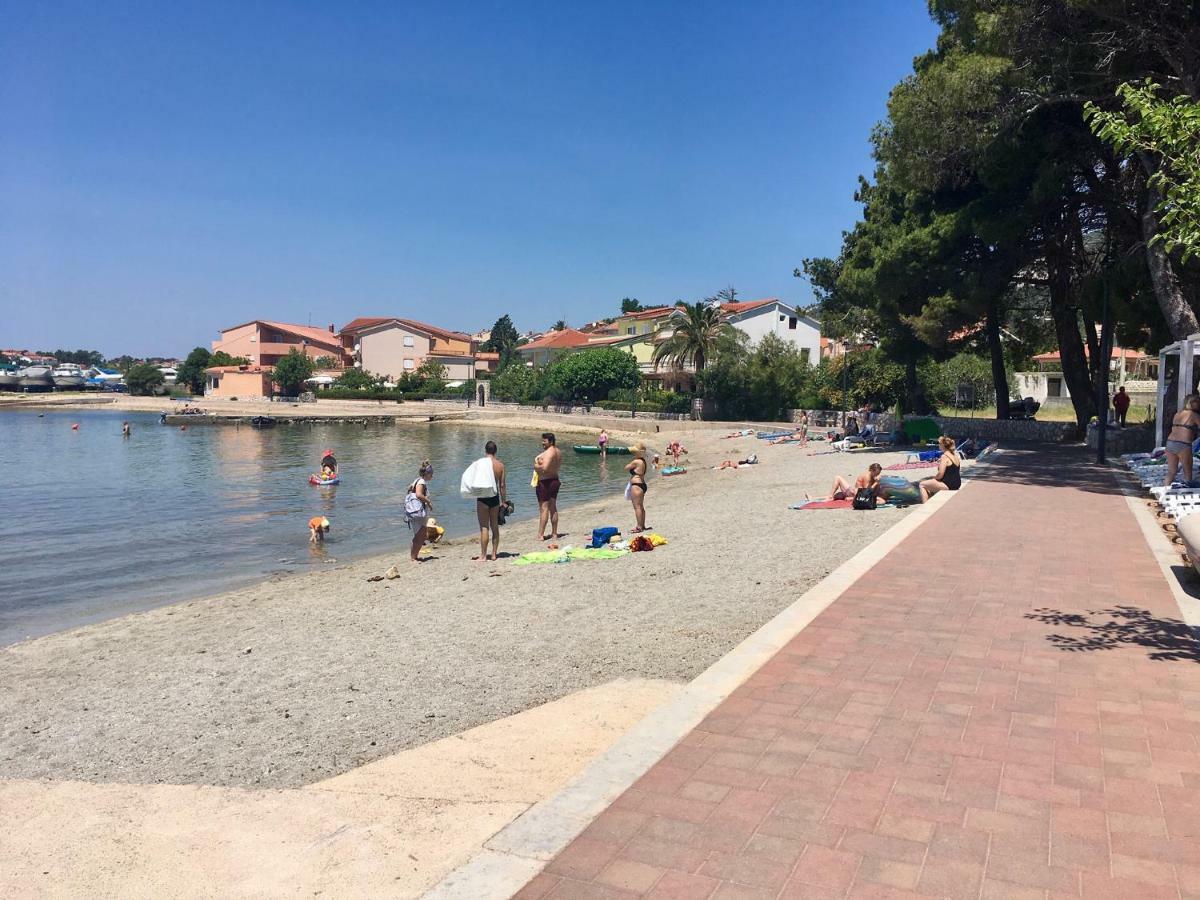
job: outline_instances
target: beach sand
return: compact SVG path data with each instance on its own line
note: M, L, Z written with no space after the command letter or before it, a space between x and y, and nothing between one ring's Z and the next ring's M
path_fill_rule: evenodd
M526 566L470 561L478 543L464 538L438 547L419 565L407 561L407 533L397 533L395 553L313 573L281 577L215 597L186 602L10 646L0 653L0 777L291 789L321 781L366 763L618 678L688 681L907 512L902 509L791 511L804 494L824 495L834 474L855 475L875 460L885 465L905 458L902 451L809 455L828 445L772 447L752 438L721 441L713 430L669 429L664 422L655 447L680 434L691 449L688 475L650 480L647 521L671 542L657 550L612 560ZM631 506L618 499L562 510L563 544L582 545L597 525L633 526ZM528 520L503 530L502 553L542 549ZM708 466L755 452L762 462L755 468L717 472ZM393 563L402 571L397 580L366 581ZM607 461L612 477L622 479L625 456ZM465 503L442 487L441 503Z

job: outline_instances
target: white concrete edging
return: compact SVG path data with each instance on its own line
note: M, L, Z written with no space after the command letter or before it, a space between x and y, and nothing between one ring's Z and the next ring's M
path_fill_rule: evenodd
M650 769L694 727L868 571L961 491L936 493L927 504L920 505L835 570L692 681L675 699L649 714L558 793L538 803L492 837L477 854L424 894L424 900L504 900L522 888L621 794Z

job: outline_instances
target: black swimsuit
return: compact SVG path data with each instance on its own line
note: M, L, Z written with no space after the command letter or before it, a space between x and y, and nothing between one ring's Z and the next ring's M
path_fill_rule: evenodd
M961 487L961 472L959 464L951 464L947 466L941 480L949 490L956 491Z
M645 480L644 472L641 474L634 472L631 474L630 485L634 487L638 487L643 490L643 493L648 492L648 486ZM632 479L636 478L640 478L640 483Z

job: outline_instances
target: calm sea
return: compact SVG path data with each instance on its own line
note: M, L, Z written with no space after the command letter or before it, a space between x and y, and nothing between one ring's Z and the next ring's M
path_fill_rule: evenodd
M541 450L537 435L462 425L405 426L299 425L260 430L245 426L163 427L154 415L108 412L0 411L0 434L5 458L3 552L0 561L0 645L34 636L247 583L274 573L328 566L332 561L390 551L402 562L410 537L403 519L403 495L422 459L431 458L436 469L432 489L439 521L453 537L476 529L474 504L458 497L459 476L491 437L509 468L510 495L522 520L536 514L536 501L529 481L533 456ZM623 491L625 482L620 456L604 464L596 457L573 454L565 437L561 501L564 506ZM343 481L336 487L312 487L306 481L326 447L336 449ZM308 544L307 519L324 513L333 525L329 541L321 548ZM121 422L131 422L132 438L121 438Z

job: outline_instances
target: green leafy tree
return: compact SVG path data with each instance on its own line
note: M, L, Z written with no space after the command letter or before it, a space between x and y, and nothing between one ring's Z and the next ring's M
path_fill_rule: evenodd
M552 327L552 331L560 331L565 330L568 326L565 320L561 319L556 321Z
M125 382L129 389L131 394L145 396L153 395L158 387L162 386L166 378L157 366L149 363L143 363L131 366L125 374Z
M203 393L206 378L205 371L211 364L211 354L208 349L201 347L196 347L188 355L184 362L177 370L177 384L185 385L195 394Z
M435 392L444 388L448 375L448 371L446 367L432 358L426 358L414 373L423 383L426 389Z
M480 345L480 349L486 352L496 352L500 356L498 369L504 367L513 357L514 352L520 341L520 337L508 313L499 318L491 328L489 339Z
M539 388L543 397L571 402L583 400L593 401L607 399L613 389L635 390L641 381L637 361L631 354L612 348L605 348L562 354L541 372Z
M317 369L333 369L339 367L339 360L335 357L331 355L323 355L315 359L314 363Z
M279 360L274 367L273 379L275 383L279 385L282 395L291 397L299 394L304 388L305 383L314 373L315 367L312 359L306 355L302 354L293 347L288 354Z
M380 383L380 379L368 372L358 368L352 368L344 371L335 381L336 386L353 390L367 390L375 387Z
M211 354L208 364L209 367L220 367L250 365L249 359L245 357L234 357L224 351L216 351Z
M1150 172L1147 182L1159 220L1159 230L1152 240L1161 241L1169 252L1179 252L1184 263L1200 254L1200 102L1186 95L1165 97L1161 86L1147 79L1141 84L1124 83L1116 89L1124 108L1106 112L1092 102L1085 105L1085 112L1095 133L1124 154L1135 155L1144 160Z
M656 370L665 364L675 368L685 368L691 365L698 374L703 371L707 362L713 356L719 339L733 330L725 315L715 303L710 300L681 306L682 316L671 319L668 327L673 327L673 335L655 347L652 356L652 361Z
M637 298L624 297L621 302L620 307L622 315L642 311L644 307Z
M498 400L506 402L529 402L542 398L538 392L540 385L539 373L533 368L518 360L513 360L498 370L491 380L491 393Z

